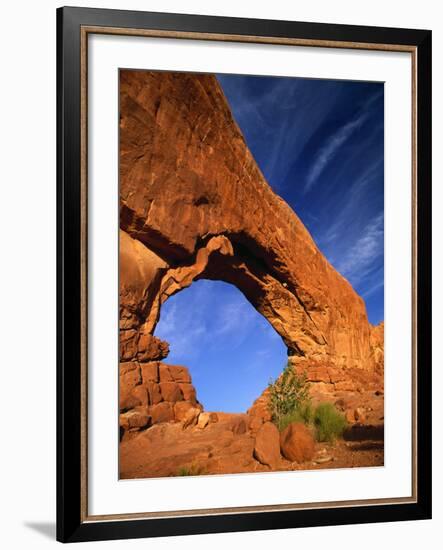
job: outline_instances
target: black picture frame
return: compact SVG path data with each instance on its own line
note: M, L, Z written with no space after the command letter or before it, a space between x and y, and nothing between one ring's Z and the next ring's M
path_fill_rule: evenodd
M68 7L57 9L57 338L57 540L68 542L287 528L427 519L431 517L431 227L431 31L422 30L235 18ZM84 478L82 467L83 446L81 428L84 394L81 387L85 382L81 373L82 333L81 302L82 298L81 213L82 196L81 189L82 122L81 115L81 28L87 26L252 36L369 44L401 45L413 47L416 52L416 172L417 182L416 205L417 232L416 255L416 350L417 358L416 393L416 467L417 497L415 502L243 513L229 513L166 518L102 520L87 521L82 513L82 485Z

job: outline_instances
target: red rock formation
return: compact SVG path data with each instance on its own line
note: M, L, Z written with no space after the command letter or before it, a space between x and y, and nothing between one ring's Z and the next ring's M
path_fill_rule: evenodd
M344 278L328 263L295 213L268 185L256 164L232 115L215 76L125 70L121 72L120 175L121 186L122 272L121 309L122 330L135 329L152 335L163 301L198 278L221 279L237 286L254 306L269 320L293 354L308 356L314 360L327 358L334 366L372 368L370 329L363 301Z
M191 378L186 367L169 365L159 362L149 362L145 363L133 361L120 362L120 426L124 432L134 432L157 423L183 420L189 410L197 408L199 412L202 407L197 403L195 389L191 383Z
M124 430L139 429L148 414L150 423L183 419L197 401L187 368L167 366L159 362L168 355L168 344L153 336L162 304L172 295L201 278L222 280L234 284L260 313L268 319L288 347L288 353L295 369L306 370L316 394L335 394L341 391L357 391L363 386L382 384L383 349L383 327L370 327L363 300L325 258L296 214L268 185L255 162L235 121L216 78L210 75L122 70L120 74L120 295L120 406L123 414L137 408L140 416L122 419ZM261 398L256 430L260 428L260 422L269 420L265 397Z

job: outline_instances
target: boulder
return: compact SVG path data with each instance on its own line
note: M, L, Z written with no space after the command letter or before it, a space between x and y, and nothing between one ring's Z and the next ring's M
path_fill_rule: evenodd
M196 425L201 411L198 407L193 407L189 409L188 410L184 416L182 423L183 425L183 429Z
M272 469L277 469L280 462L280 447L279 434L278 430L274 424L270 422L265 422L259 429L256 436L254 450L254 456L260 463L268 466Z
M315 442L309 429L303 423L290 423L280 435L280 447L282 455L288 460L292 462L302 463L312 460L315 450Z
M201 429L203 429L209 424L210 420L210 413L204 412L202 412L199 416L198 418L197 427Z

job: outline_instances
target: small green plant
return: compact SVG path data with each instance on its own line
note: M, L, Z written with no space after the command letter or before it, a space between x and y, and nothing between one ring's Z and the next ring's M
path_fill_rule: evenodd
M306 401L305 403L301 403L292 413L288 413L282 416L276 424L279 429L279 431L283 431L289 424L294 423L302 423L308 425L312 424L314 411L313 411L311 401Z
M281 431L292 422L300 422L309 423L312 415L312 409L309 396L309 383L308 385L306 374L298 375L294 370L291 364L288 362L279 378L274 381L271 380L268 386L269 394L269 406L273 421L279 429Z
M337 410L332 403L321 403L315 409L313 417L313 421L315 428L315 433L317 441L322 442L333 442L342 435L347 425L344 415Z
M342 435L347 425L344 415L338 411L332 403L321 403L313 408L309 395L309 386L306 373L299 375L295 372L289 361L278 379L269 383L269 405L272 416L272 420L281 432L291 423L302 423L313 428L317 442L333 442Z
M177 473L177 476L192 476L203 475L204 473L203 469L202 468L194 464L189 467L180 467Z

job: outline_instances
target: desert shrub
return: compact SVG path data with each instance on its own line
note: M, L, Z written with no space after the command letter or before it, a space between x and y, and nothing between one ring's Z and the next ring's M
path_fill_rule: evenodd
M269 394L269 405L272 416L272 420L281 431L292 422L300 422L309 423L312 415L312 410L309 395L309 383L308 385L306 374L298 375L294 370L290 363L288 362L279 378L274 381L271 380L268 386Z
M280 421L275 422L279 430L279 431L283 431L289 424L294 423L302 423L307 425L311 425L313 421L313 410L310 401L299 405L293 412L284 415L278 420Z
M200 467L195 465L191 465L190 467L180 467L177 473L177 476L193 476L202 475L204 474L204 470Z
M337 410L333 404L329 403L320 403L315 409L313 416L313 421L315 428L315 433L317 441L324 442L332 442L342 435L347 425L344 415Z

